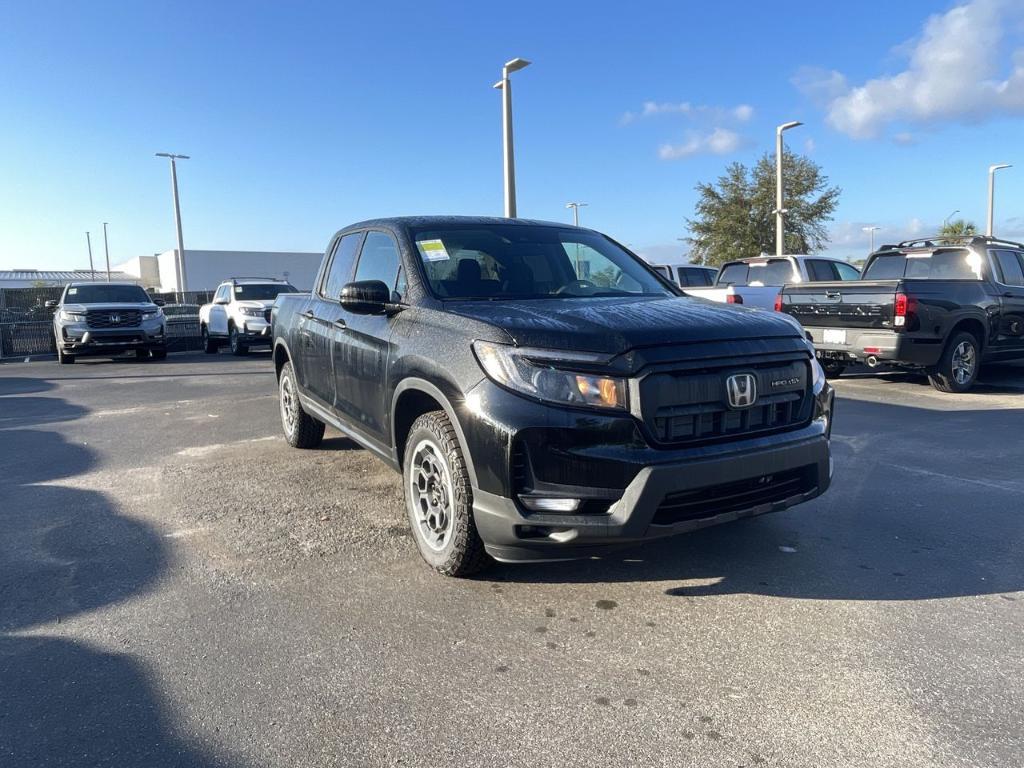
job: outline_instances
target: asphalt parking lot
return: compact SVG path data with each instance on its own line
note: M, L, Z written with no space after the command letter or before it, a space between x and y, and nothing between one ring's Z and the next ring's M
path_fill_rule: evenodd
M596 766L1020 766L1024 750L1024 479L1024 366L993 367L970 395L941 395L916 376L858 374L841 380L834 443L836 478L828 495L802 507L584 562L495 568L476 580L437 577L422 563L407 532L399 477L334 432L317 451L292 451L281 439L270 359L182 354L161 363L84 360L69 368L47 361L0 365L0 766Z

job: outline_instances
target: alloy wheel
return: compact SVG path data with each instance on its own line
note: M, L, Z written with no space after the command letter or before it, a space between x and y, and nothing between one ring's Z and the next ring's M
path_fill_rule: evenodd
M451 538L454 526L453 510L454 494L450 471L447 462L438 446L430 440L424 439L414 447L410 477L410 493L413 504L416 524L421 537L426 544L435 551L444 550Z
M976 352L975 347L968 341L962 341L954 350L952 357L952 371L954 378L959 385L964 385L971 381L974 374L977 363Z

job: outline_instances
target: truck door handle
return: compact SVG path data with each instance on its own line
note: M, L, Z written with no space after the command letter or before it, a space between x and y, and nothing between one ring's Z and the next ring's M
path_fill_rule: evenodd
M308 319L314 319L315 316L312 310L306 310L306 311L302 313L302 316Z
M339 329L347 329L347 322L342 318L338 318L340 319L335 320L334 325Z

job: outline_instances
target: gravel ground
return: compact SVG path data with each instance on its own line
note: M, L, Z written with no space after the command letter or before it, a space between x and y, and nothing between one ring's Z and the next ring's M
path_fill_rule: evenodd
M318 451L292 451L279 436L273 378L267 357L176 355L164 363L85 361L65 369L46 361L0 367L0 766L642 765L665 766L1019 766L1024 752L1022 493L1024 370L1010 365L991 370L976 394L943 396L912 376L855 374L839 381L835 484L826 496L802 507L585 562L494 568L476 580L456 581L435 576L420 561L406 526L398 476L333 432Z

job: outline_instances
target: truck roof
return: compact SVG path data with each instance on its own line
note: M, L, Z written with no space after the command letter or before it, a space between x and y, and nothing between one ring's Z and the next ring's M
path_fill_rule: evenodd
M419 227L463 225L505 225L528 226L541 226L563 228L574 228L570 223L518 218L513 219L501 217L480 216L444 215L412 215L406 216L386 217L361 221L345 227L346 230L378 226L386 226L403 228L412 227ZM581 226L579 229L588 229Z

